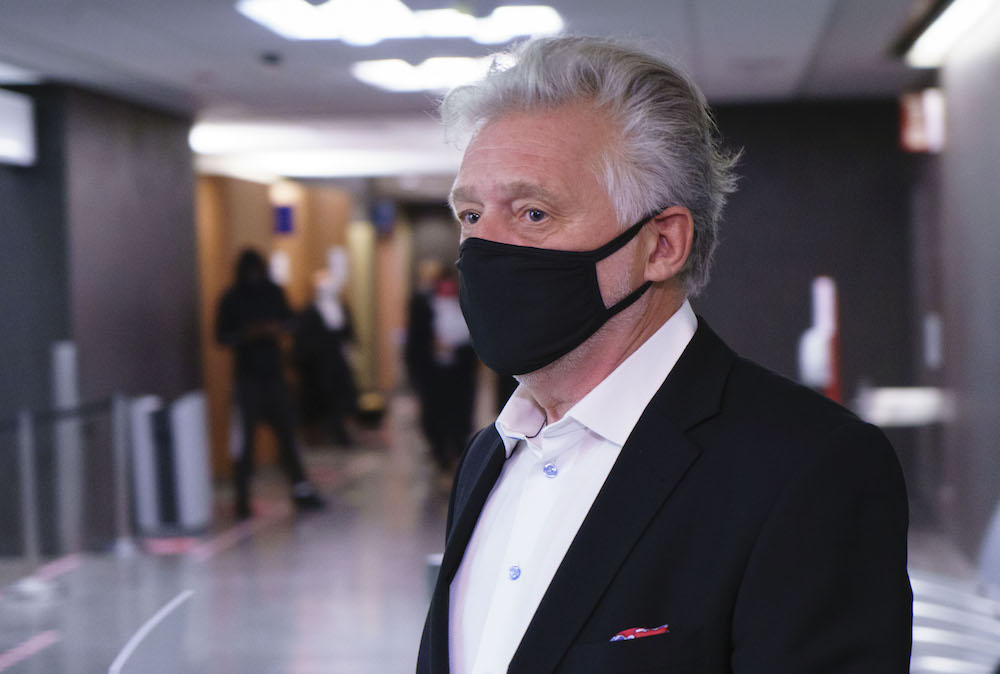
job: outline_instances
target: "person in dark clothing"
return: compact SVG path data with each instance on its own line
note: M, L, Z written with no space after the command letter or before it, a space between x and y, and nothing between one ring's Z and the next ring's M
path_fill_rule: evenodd
M355 340L350 312L339 300L340 288L330 271L325 269L316 274L316 299L300 315L295 334L295 356L303 398L303 408L308 421L323 419L334 444L352 446L353 441L345 426L345 418L356 413L358 393L353 374L344 353L347 344Z
M293 315L281 288L269 279L265 259L254 250L247 249L242 252L237 262L235 285L225 293L220 302L217 315L216 336L219 343L233 349L235 353L235 367L236 393L242 419L243 449L234 466L235 506L236 515L240 520L250 517L249 483L253 470L254 431L259 422L272 426L278 439L280 462L290 482L293 502L299 509L320 509L326 504L306 478L294 435L294 419L293 406L284 379L281 350L279 340L291 327Z
M421 271L423 288L411 298L406 359L412 383L418 394L421 405L421 427L431 446L432 457L442 472L450 473L470 437L476 389L475 380L478 360L472 348L458 300L458 284L453 271L442 271L438 264L435 279L428 266Z
M433 323L433 315L430 303L435 283L441 275L441 264L435 259L423 259L417 266L416 287L409 301L407 335L404 353L404 357L411 384L420 402L420 422L423 433L429 439L431 435L427 399L432 377Z

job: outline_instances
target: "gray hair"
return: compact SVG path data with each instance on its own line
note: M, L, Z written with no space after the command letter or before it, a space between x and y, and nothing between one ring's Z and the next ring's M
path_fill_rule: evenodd
M533 38L496 57L488 74L480 82L455 88L441 102L441 114L449 140L468 138L489 122L509 111L551 107L574 101L590 101L618 123L618 141L606 149L595 174L608 191L622 228L674 204L689 208L694 220L694 243L680 277L688 294L694 296L707 284L726 196L737 189L732 169L739 155L724 152L717 139L717 130L703 93L679 67L656 55L615 40L597 37L565 37Z

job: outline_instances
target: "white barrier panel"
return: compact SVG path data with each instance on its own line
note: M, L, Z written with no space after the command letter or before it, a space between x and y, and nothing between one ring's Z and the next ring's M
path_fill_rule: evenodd
M204 393L192 392L183 396L173 403L170 414L174 449L174 461L180 523L183 528L191 530L207 529L210 523L212 510L212 498L208 462L207 424Z
M132 474L136 521L141 532L148 532L157 528L159 521L156 485L156 451L153 427L153 413L162 408L162 400L157 396L148 395L136 398L132 401L130 425L132 448Z
M212 511L212 498L208 454L208 444L204 394L199 391L183 395L165 409L161 400L153 396L138 398L133 402L131 420L136 517L140 532L146 535L187 535L201 533L210 526Z

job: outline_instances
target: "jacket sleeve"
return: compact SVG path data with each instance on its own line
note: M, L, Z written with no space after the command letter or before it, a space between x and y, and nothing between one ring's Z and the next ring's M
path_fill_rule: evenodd
M776 500L754 544L738 593L733 618L733 671L737 674L781 672L785 674L901 674L908 673L912 632L912 595L906 569L908 509L901 469L893 449L878 428L852 420L832 433L822 451L789 482Z

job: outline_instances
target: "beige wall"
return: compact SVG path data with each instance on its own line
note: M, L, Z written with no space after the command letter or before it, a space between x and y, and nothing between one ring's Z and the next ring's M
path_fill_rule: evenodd
M332 187L315 187L289 181L270 186L226 177L199 176L196 189L198 250L201 281L202 352L209 411L214 474L229 474L229 428L232 405L232 353L214 343L215 312L222 293L232 284L234 263L241 249L252 246L266 255L281 250L289 257L290 273L285 289L293 309L300 310L313 298L312 273L327 265L327 252L333 245L347 248L350 273L344 296L353 316L357 341L355 370L359 391L385 395L394 392L402 376L402 343L405 333L414 242L410 225L400 220L390 234L377 236L370 222L352 221L353 201L350 193ZM277 236L273 231L273 206L279 204L293 207L293 232ZM258 454L261 461L274 460L274 439L266 429L258 430Z
M355 221L348 226L346 234L346 245L350 262L350 272L347 293L352 311L357 342L355 369L358 387L362 391L373 390L377 383L374 375L377 356L375 347L376 339L375 286L376 280L373 263L375 252L375 232L370 223Z
M208 402L214 475L223 475L229 472L229 428L232 403L232 356L228 350L217 345L214 336L215 315L220 297L233 281L233 268L239 252L246 247L254 247L266 256L279 250L287 254L291 263L289 280L285 289L294 310L302 309L312 298L311 280L313 272L326 264L326 252L331 246L345 244L352 201L348 193L328 187L312 188L288 181L275 190L267 185L219 176L200 176L196 188L196 207L198 250L201 285L201 335L205 388ZM273 232L273 207L276 202L293 208L293 231L285 236ZM274 439L266 429L260 429L259 448L261 462L274 459Z
M393 392L400 381L402 366L402 346L405 335L413 253L413 240L411 228L406 222L399 222L391 235L380 238L376 249L378 310L377 373L378 388L384 392Z

